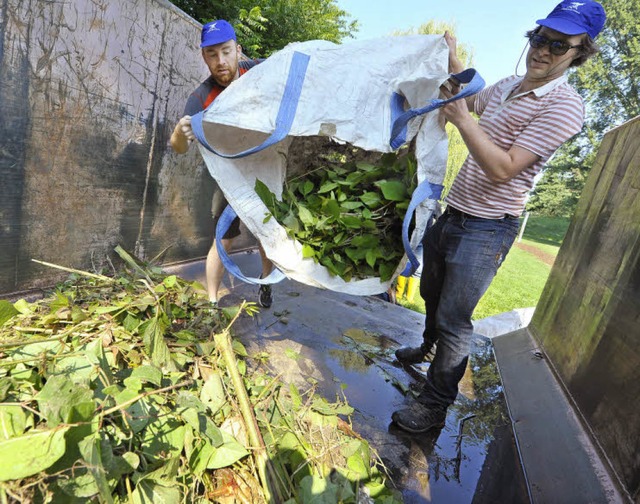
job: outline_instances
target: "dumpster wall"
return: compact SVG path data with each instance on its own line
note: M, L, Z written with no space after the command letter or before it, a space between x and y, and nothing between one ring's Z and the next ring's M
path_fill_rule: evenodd
M0 0L0 219L0 295L50 285L67 274L32 263L31 258L80 269L95 270L108 266L116 244L148 260L168 249L161 258L166 262L205 256L211 241L212 229L210 206L214 185L196 149L183 156L174 155L166 143L190 93L208 75L199 50L200 25L165 0L75 0L71 2L46 2L39 0Z
M532 333L544 348L555 369L633 501L640 502L640 425L638 421L638 398L640 394L640 194L640 117L606 134L577 209L531 323Z

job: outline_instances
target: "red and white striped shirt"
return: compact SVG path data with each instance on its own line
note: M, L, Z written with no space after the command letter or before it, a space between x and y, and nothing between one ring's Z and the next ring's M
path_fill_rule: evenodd
M470 154L464 162L445 200L452 207L475 216L493 219L503 218L506 214L517 216L521 214L525 205L527 193L534 187L534 178L540 171L544 164L561 145L580 131L584 121L584 107L582 99L568 83L565 75L529 92L508 97L522 81L522 77L513 76L504 79L487 88L477 95L474 110L480 117L479 125L490 137L495 144L507 151L514 145L524 148L539 156L538 161L507 182L495 183L488 178Z

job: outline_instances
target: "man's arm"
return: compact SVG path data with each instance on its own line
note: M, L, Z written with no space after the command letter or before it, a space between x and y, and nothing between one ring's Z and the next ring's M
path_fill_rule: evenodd
M185 115L180 120L174 129L170 141L171 146L176 153L183 154L187 152L191 143L195 138L191 125L191 116Z
M528 150L514 145L507 151L496 145L491 139L488 134L483 131L477 122L470 114L466 101L456 100L444 106L441 110L447 120L457 127L470 153L491 181L497 183L507 182L516 176L525 169L538 161L539 156ZM442 93L448 98L452 97L457 91L452 92L442 87Z

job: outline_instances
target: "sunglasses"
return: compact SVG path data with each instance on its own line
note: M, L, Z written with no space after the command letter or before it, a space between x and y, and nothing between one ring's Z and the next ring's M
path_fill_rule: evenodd
M532 34L529 38L529 43L532 48L539 49L544 47L548 45L551 54L560 56L566 54L570 49L579 48L583 45L571 45L563 41L557 40L551 40L544 36L539 34Z

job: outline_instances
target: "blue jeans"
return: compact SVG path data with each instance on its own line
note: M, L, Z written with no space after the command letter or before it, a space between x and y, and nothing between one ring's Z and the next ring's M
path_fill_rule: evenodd
M519 227L519 220L513 216L497 220L472 217L446 211L427 232L423 241L423 268L420 286L421 295L425 301L426 317L424 336L425 343L428 347L437 342L437 351L428 371L427 380L418 400L431 408L446 408L454 402L458 392L458 384L465 373L473 330L471 319L474 310L493 279L514 241Z

